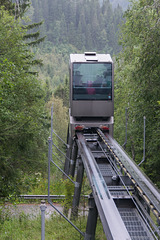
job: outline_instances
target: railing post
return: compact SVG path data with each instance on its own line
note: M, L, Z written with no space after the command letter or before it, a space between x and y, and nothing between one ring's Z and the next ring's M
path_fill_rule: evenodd
M143 144L143 158L142 161L137 165L140 166L145 160L145 134L146 122L146 118L144 115L144 131Z
M123 145L121 146L125 149L126 148L127 140L127 132L128 118L128 112L127 114L128 108L126 108L125 111L126 124L125 129L125 141Z
M52 158L52 140L50 136L48 139L49 148L48 151L48 199L49 201L50 193L50 165Z
M145 162L145 131L146 121L146 117L144 115L144 137L143 141L144 139L143 144L143 159Z
M46 207L44 199L43 201L42 199L40 207L41 211L41 240L45 240L45 211L47 207Z

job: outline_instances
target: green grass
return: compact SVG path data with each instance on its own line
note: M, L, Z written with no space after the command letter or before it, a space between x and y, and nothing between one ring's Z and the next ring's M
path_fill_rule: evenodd
M44 195L48 193L48 180L47 176L44 177L43 178L41 173L38 172L34 174L33 173L29 175L25 175L23 179L23 183L21 191L22 194L27 194L40 195ZM51 194L63 194L64 190L65 183L63 180L61 175L57 173L51 175L50 184L50 190Z
M32 215L25 215L23 212L18 215L13 217L9 211L2 212L3 206L0 210L0 240L41 240L41 216L35 217L31 214ZM52 215L50 218L45 220L45 240L75 240L84 239L82 235L73 228L65 219L58 215ZM51 185L50 194L62 194L66 195L66 199L61 202L62 206L64 205L70 208L72 204L72 195L74 192L74 184L69 181L68 179L64 180L60 178L58 173L51 176ZM22 194L47 194L48 182L46 178L42 177L41 173L37 173L33 174L24 176L24 184L25 188L23 188ZM81 215L74 224L83 232L85 232L87 223L87 218ZM106 240L101 223L98 219L96 231L96 240ZM82 194L89 194L91 191L85 176L83 180L82 190ZM85 206L88 201L82 198L81 201L81 205ZM19 203L19 199L12 199L15 205Z
M28 215L26 215L22 213L17 217L8 218L3 221L1 221L0 226L0 240L30 240L28 239L36 240L40 240L41 238L41 218L39 215L38 217L33 219ZM50 218L45 221L45 240L74 240L83 239L83 236L77 231L65 220L60 216L58 215L52 215ZM79 217L79 219L75 222L73 223L83 232L85 232L87 219L85 218L87 217ZM96 232L96 240L105 240L106 238L103 232L102 226L100 222L98 221Z

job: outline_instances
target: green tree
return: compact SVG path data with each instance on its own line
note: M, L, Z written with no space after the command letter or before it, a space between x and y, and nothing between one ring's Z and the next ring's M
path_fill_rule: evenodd
M10 0L0 0L0 6L4 6L5 8L5 10L9 11L11 15L14 15L15 19L19 19L18 18L23 16L28 9L30 5L30 0L18 0L14 1Z
M59 98L63 100L63 105L69 108L69 80L66 76L65 79L65 80L64 84L58 85L56 89L55 87L54 96Z
M46 125L44 105L44 99L43 101L44 92L39 81L29 73L29 68L31 67L31 63L29 67L27 56L29 51L24 43L23 38L25 32L22 25L5 11L1 9L0 14L0 39L1 43L0 50L1 53L0 58L0 131L0 140L1 144L0 151L0 196L6 196L14 194L19 190L19 185L21 184L20 175L24 171L29 170L34 171L44 167L43 157L45 148L45 139Z
M129 115L128 124L128 150L133 153L136 161L140 162L142 158L143 146L143 116L146 116L146 159L142 166L144 167L146 172L152 179L155 183L160 184L160 179L158 170L160 167L159 152L156 150L160 148L159 137L160 139L159 122L159 107L158 102L160 94L160 87L159 74L160 70L159 45L160 28L159 13L159 1L153 1L142 0L133 2L131 9L127 11L125 15L126 21L122 28L120 39L124 51L119 56L119 63L116 80L116 100L117 136L121 131L120 127L121 122L120 115L118 115L122 108L128 107L128 117Z
M5 10L10 11L8 12L13 13L13 10L15 6L13 2L12 4L12 1L8 0L0 0L0 7L2 7L3 6Z
M10 14L14 16L15 20L20 19L22 19L25 15L29 8L31 4L31 1L29 0L19 0L14 2L11 0L3 0L5 1L0 1L0 6L2 6L6 9L5 10L9 11ZM30 46L34 46L44 41L45 37L40 37L40 31L34 31L43 24L43 23L42 19L41 21L35 23L29 24L25 24L24 27L25 29L29 31L30 32L26 32L23 37L24 37L25 40L31 40L26 43ZM35 63L38 63L38 61L35 61Z

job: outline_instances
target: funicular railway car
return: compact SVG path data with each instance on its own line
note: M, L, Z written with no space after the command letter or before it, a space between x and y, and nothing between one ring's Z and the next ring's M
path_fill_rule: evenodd
M70 57L69 69L70 73L70 124L71 136L74 136L76 130L80 130L84 128L92 128L99 127L108 130L109 134L113 136L113 126L114 104L114 95L113 86L114 88L113 79L113 62L109 54L98 54L95 52L87 52L83 54L71 54Z

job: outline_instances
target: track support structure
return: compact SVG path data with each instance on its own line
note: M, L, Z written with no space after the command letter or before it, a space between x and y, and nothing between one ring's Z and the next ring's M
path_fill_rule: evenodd
M78 210L80 199L81 190L83 178L84 172L84 166L81 158L78 159L77 174L76 179L74 192L73 201L71 212L71 218L74 219L78 217Z
M69 135L68 137L68 148L67 149L65 162L64 167L64 171L68 176L69 174L70 164L70 160L72 152L73 141L71 137ZM63 178L65 179L66 177L64 174Z
M92 194L90 194L88 201L89 211L87 223L85 236L84 239L85 240L95 240L96 224L97 226L98 211Z
M73 143L73 148L71 158L69 171L69 175L73 177L74 177L75 173L76 160L77 160L78 147L75 139Z

